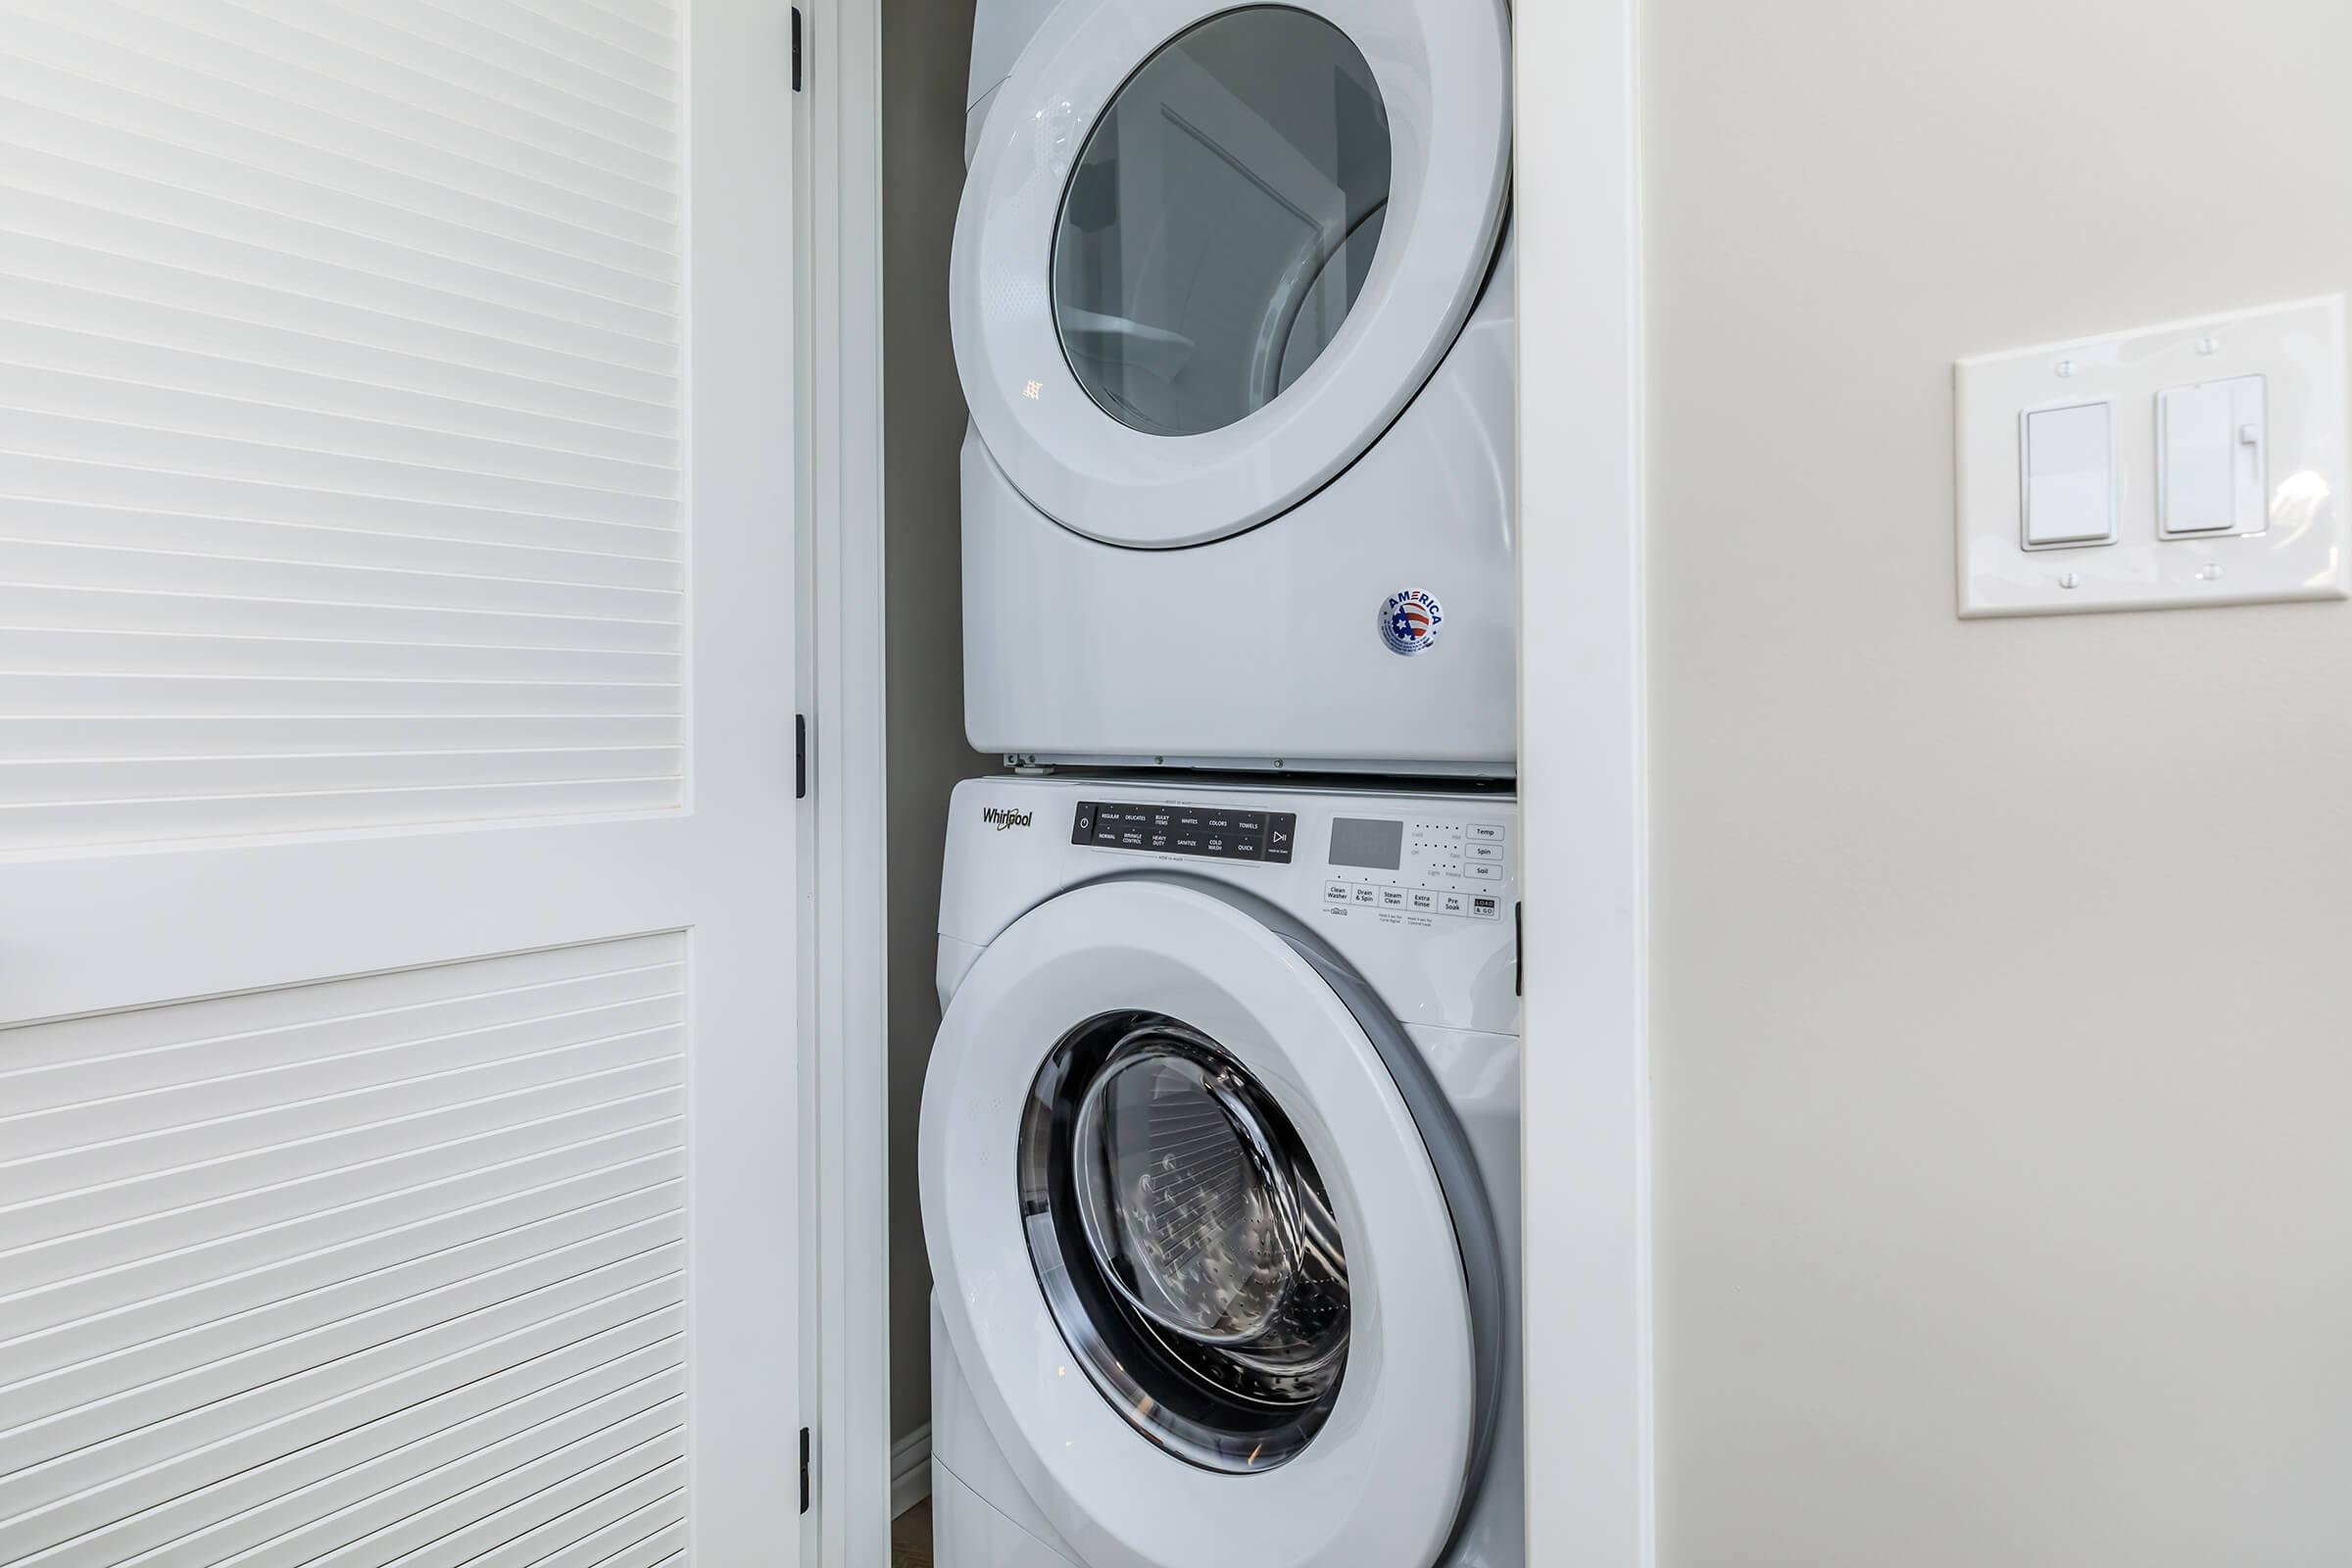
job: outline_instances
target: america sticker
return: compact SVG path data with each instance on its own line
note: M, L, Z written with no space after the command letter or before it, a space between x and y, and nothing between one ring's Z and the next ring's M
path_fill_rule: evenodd
M1432 595L1419 590L1403 590L1385 600L1380 618L1381 635L1387 647L1398 656L1411 657L1425 653L1437 643L1445 620L1441 605Z

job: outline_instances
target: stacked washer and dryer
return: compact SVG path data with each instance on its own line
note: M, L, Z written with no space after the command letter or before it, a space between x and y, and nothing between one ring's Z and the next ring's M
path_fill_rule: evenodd
M934 1285L933 1528L945 1568L1522 1568L1516 725L1509 14L1505 0L978 0L963 198L951 283L956 353L973 422L962 459L966 716L970 740L1016 770L957 789L948 837L938 975L946 1013L925 1085L918 1178Z

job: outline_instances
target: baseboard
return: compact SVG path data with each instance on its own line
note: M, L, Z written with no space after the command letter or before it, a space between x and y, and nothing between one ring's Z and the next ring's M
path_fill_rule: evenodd
M931 1491L931 1425L927 1423L897 1442L892 1449L892 1515L896 1517L928 1497Z

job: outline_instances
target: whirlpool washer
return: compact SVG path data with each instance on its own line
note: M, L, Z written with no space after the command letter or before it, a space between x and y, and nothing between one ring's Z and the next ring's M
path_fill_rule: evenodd
M940 978L947 1008L924 1091L918 1178L935 1287L934 1521L945 1568L1523 1568L1518 1347L1518 1033L1514 805L1507 798L1139 785L1123 782L982 780L956 793L943 898Z

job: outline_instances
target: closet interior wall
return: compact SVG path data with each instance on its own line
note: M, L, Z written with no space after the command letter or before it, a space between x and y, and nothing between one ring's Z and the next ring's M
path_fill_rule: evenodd
M972 0L884 0L882 41L885 360L885 558L889 858L888 927L891 1428L901 1463L926 1479L929 1397L929 1282L914 1170L921 1084L940 1015L934 984L938 899L949 795L956 781L1003 764L966 747L962 712L959 451L967 420L950 337L947 284L953 233L962 180L963 115L973 18Z

